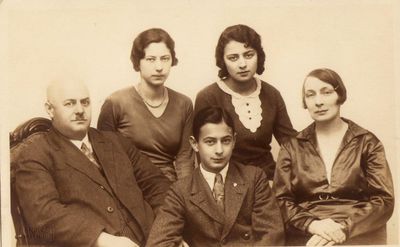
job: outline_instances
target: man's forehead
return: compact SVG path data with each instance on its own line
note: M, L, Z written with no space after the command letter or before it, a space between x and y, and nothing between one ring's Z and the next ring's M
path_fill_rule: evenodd
M61 100L61 101L69 99L81 100L89 97L89 93L87 88L85 84L83 82L72 80L74 81L68 80L58 80L60 81L55 81L48 85L47 94L48 100L54 101L55 100Z

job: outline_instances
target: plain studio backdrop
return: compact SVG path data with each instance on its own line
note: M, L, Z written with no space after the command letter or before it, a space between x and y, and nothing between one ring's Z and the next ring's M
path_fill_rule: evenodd
M130 86L139 81L139 74L134 71L129 58L133 39L142 31L149 28L158 27L165 29L175 41L179 64L173 68L165 85L187 95L193 100L200 89L218 80L214 54L215 47L220 34L226 27L241 23L252 27L261 35L266 57L266 71L259 77L277 88L285 100L289 115L295 128L299 131L312 122L308 112L301 107L301 87L305 75L315 68L326 67L333 69L341 76L348 90L348 99L342 107L342 116L351 119L376 135L384 145L395 183L398 183L398 168L399 160L399 131L399 100L395 98L399 79L399 1L207 1L185 0L177 1L49 1L4 1L0 4L1 56L0 62L2 119L2 160L1 164L2 186L2 225L4 246L8 246L13 238L9 208L8 132L24 121L34 117L47 116L44 107L46 84L51 80L71 75L82 78L87 84L91 93L93 113L92 126L96 126L100 108L105 98L117 89ZM398 216L397 209L388 224L388 244L398 244ZM274 142L273 153L275 158L280 147Z

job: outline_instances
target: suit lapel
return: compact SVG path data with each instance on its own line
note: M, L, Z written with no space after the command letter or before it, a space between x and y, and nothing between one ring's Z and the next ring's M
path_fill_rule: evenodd
M207 183L203 177L198 167L193 174L192 187L190 201L202 210L206 214L215 221L221 224L224 224L224 216L217 207L217 206L211 193L211 191Z
M107 183L104 178L99 171L97 167L93 164L91 162L73 143L61 134L56 131L57 130L52 129L49 133L49 138L53 148L59 155L64 157L65 163L75 169L84 174L92 180L97 183L104 186L107 190L111 190L110 189Z
M117 182L116 177L116 166L114 161L113 148L111 142L105 142L103 138L95 131L89 129L89 139L91 143L94 152L96 156L98 161L102 167L106 178L108 182L116 194L117 185L116 182Z
M225 223L223 231L222 238L226 237L229 233L232 227L235 222L245 197L248 189L248 185L242 177L239 172L236 166L232 162L229 166L228 171L226 178L225 185Z

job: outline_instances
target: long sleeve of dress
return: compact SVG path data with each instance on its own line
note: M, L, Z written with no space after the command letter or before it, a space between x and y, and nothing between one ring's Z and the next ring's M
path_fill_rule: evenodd
M379 228L386 224L386 223L393 213L394 205L394 197L393 184L389 167L387 163L383 146L381 142L374 136L370 134L365 141L364 153L363 151L365 162L365 174L368 187L369 201L361 202L354 206L355 210L350 217L345 222L348 228L348 237L351 238Z
M193 106L191 102L190 103L185 110L185 114L186 116L184 120L185 122L181 137L181 141L180 145L175 161L175 167L178 180L189 175L192 174L194 167L194 153L191 147L189 142L189 138L192 134L193 114Z
M274 136L280 145L283 141L289 137L296 136L297 132L293 127L290 120L285 103L280 93L277 90L276 94L277 110L273 128L273 132Z
M306 209L302 207L297 203L295 194L294 194L292 186L292 171L293 167L290 153L283 144L278 155L277 166L275 172L274 183L274 187L275 193L279 207L280 207L285 226L289 225L293 226L301 231L306 232L309 225L313 220L319 219L317 216L311 213Z
M110 99L106 99L103 105L102 105L100 114L98 120L97 127L99 130L112 131L117 131L118 123L119 122L119 118L114 110L114 107L112 102Z
M152 164L148 157L140 153L140 151L133 144L130 139L117 134L119 141L129 158L132 164L135 178L137 183L143 194L144 199L151 205L155 212L162 204L165 196L168 189L171 184L169 180L165 177L157 167Z

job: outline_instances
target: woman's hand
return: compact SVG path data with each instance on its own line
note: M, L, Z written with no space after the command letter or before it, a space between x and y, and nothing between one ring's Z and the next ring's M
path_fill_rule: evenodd
M122 247L139 247L139 245L138 245L131 240L129 238L120 236L116 236L103 232L102 232L97 239L94 246L97 247L111 247L115 246Z
M335 244L335 242L333 241L329 241L322 237L318 235L313 235L308 241L306 244L306 246L331 246Z
M189 245L183 240L182 240L179 246L180 247L189 247Z
M321 220L316 220L312 221L308 228L309 232L314 235L318 235L323 238L329 241L333 241L336 243L342 243L346 240L346 236L343 230L345 227L329 218Z

